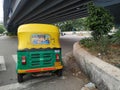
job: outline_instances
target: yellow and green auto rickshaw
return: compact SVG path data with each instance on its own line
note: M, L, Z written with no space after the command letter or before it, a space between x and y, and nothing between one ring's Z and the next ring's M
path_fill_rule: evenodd
M60 36L59 30L56 26L47 24L23 24L25 25L21 25L18 29L18 42L17 61L17 69L16 67L18 82L23 82L23 76L28 73L35 73L48 72L55 73L59 76L62 76L63 63L62 62L61 49L59 41L59 34Z

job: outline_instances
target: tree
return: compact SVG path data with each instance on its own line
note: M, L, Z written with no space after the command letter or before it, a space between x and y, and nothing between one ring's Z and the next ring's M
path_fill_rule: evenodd
M0 34L2 34L5 30L6 29L2 26L4 25L0 25Z
M85 18L80 18L72 20L72 23L73 27L78 29L78 31L85 30L87 30L88 29L86 25L86 23L87 17L83 17Z
M87 30L88 29L86 25L86 22L87 18L85 17L83 18L75 19L62 22L60 22L54 25L57 25L61 30L62 31L72 31L74 29L79 30L77 31L83 30Z
M62 27L63 29L63 31L72 31L73 27L72 24L68 23L66 24Z
M107 35L110 30L112 29L113 25L113 18L107 10L102 7L98 7L94 6L91 2L88 6L89 7L88 11L89 15L87 19L87 25L92 32L93 30L92 35L95 40L99 40L102 36Z
M67 21L63 22L60 22L56 24L61 30L62 31L72 31L73 28L72 21Z

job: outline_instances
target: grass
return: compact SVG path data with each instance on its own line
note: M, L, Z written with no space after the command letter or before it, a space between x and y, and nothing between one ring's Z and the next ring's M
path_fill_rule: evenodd
M104 37L105 38L100 39L102 40L96 41L92 38L87 38L80 40L80 45L82 45L82 47L92 54L100 58L106 62L107 62L115 66L120 68L120 45L119 44L111 43L111 39Z

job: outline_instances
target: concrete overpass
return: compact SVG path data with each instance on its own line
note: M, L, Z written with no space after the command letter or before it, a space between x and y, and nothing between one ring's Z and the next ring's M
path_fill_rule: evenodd
M55 23L61 21L62 21L79 18L84 17L86 17L88 15L87 10L87 3L91 2L92 0L4 0L4 24L8 31L11 32L15 32L17 31L17 27L22 24L29 23ZM106 8L109 10L110 10L111 14L115 17L115 21L116 23L120 23L120 8L119 10L120 4L120 0L93 0L93 1L96 5L105 7Z

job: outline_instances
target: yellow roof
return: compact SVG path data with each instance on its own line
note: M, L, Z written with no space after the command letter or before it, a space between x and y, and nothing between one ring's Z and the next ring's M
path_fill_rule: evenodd
M22 50L27 48L28 49L37 48L35 49L44 48L60 48L59 37L59 30L56 26L47 24L23 24L25 25L21 25L18 29L18 42L19 40L18 46L18 50ZM34 45L31 40L32 40L31 38L32 34L49 34L50 36L50 44L40 45L42 44L38 45Z
M59 33L59 31L58 27L54 26L55 25L45 24L38 24L32 23L34 24L26 24L19 26L18 30L18 34L20 32L32 32L30 33L35 32L48 32L49 33L50 32Z

